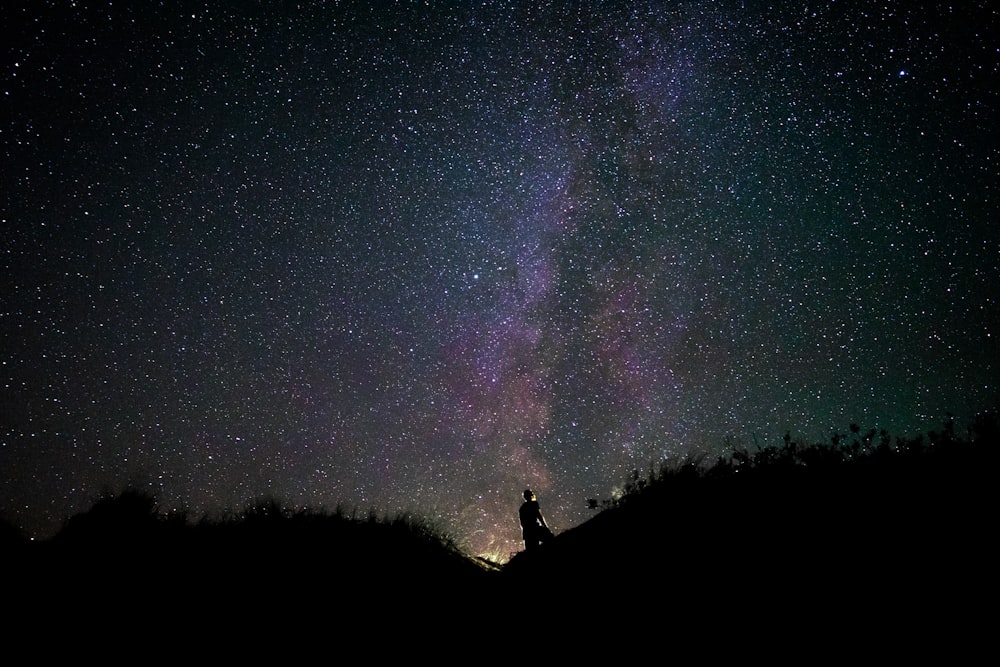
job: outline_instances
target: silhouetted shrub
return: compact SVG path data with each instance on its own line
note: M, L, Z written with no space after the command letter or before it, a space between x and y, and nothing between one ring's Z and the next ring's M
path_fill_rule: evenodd
M127 489L117 495L107 494L96 501L89 511L71 517L53 539L58 544L119 545L125 542L134 542L145 541L157 537L158 529L165 525L165 517L160 514L156 499L147 493L134 489Z

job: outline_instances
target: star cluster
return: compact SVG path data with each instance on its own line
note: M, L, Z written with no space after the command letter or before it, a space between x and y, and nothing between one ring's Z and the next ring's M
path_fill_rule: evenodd
M4 284L0 305L0 503L6 516L43 536L109 486L148 484L165 506L217 513L270 494L297 506L413 511L451 525L472 552L502 557L519 548L516 510L522 488L532 487L557 530L585 520L587 498L609 498L631 473L662 461L778 442L787 431L818 441L853 422L905 435L939 425L949 411L963 419L997 403L998 316L997 133L997 9L984 2L909 4L825 0L814 4L718 2L240 2L101 3L82 1L5 3L0 126Z

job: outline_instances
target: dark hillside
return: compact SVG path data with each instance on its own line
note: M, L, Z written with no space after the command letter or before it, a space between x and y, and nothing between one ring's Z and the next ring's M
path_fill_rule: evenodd
M264 501L226 520L190 522L185 516L159 513L155 500L141 493L128 491L101 499L87 512L72 518L51 541L22 547L8 587L8 600L46 615L55 610L88 610L87 614L108 615L128 623L144 618L173 618L188 623L225 627L259 617L272 631L287 624L360 622L382 626L406 616L411 627L428 600L444 596L455 600L484 589L496 569L466 556L445 533L423 519L404 515L392 518L358 517L341 512L289 511L275 501Z
M220 628L261 623L270 630L339 625L430 636L459 630L488 636L533 615L582 628L597 623L608 641L611 627L633 633L683 628L712 636L749 624L832 632L846 623L905 624L911 634L955 618L970 632L985 622L978 608L992 596L997 549L993 544L998 427L995 415L980 419L963 439L950 429L908 441L857 429L829 444L806 446L787 440L783 447L736 453L709 466L691 464L660 469L646 479L634 478L626 493L585 523L561 534L535 552L520 552L502 569L469 557L442 530L416 517L359 517L342 512L292 511L269 499L225 520L192 522L183 514L161 512L153 498L133 490L101 499L86 513L73 517L50 542L30 543L8 525L4 538L8 605L26 619L68 620L116 618L115 630L153 620Z
M939 604L961 613L977 591L986 591L995 567L994 520L997 423L995 415L979 419L967 438L958 439L949 427L924 439L892 441L886 434L861 434L857 428L827 445L803 446L786 439L785 447L738 453L709 467L690 465L663 469L646 480L635 479L626 496L587 522L566 532L534 553L521 552L505 567L504 576L526 590L558 590L562 596L580 590L600 600L650 598L668 603L659 610L701 608L718 613L720 604L728 614L775 614L785 622L819 614L884 616L888 613L940 613Z

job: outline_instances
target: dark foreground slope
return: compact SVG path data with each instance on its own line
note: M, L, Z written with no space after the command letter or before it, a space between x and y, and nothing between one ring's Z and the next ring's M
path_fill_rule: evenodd
M692 465L666 469L646 480L637 480L622 501L534 552L521 552L505 568L503 576L525 591L547 591L559 597L594 601L594 616L601 617L600 609L644 609L637 616L660 615L664 620L695 615L733 626L761 618L776 627L824 621L836 625L932 624L961 618L972 626L984 622L980 607L995 591L996 546L995 537L997 422L992 416L980 419L967 438L959 438L948 428L925 439L892 441L886 434L858 433L828 445L804 447L788 441L783 448L739 453L707 469Z

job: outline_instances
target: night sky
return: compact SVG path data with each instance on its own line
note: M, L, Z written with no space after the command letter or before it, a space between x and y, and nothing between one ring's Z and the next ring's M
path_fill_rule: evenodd
M903 436L926 432L954 413L958 429L998 401L1000 238L998 215L1000 41L996 3L814 2L3 2L0 223L0 513L42 538L107 490L133 483L194 514L237 510L268 494L296 507L412 512L445 522L472 552L502 558L520 547L516 512L523 488L532 487L557 533L588 518L587 498L609 498L638 470L686 456L780 444L785 433L820 442L853 423Z

